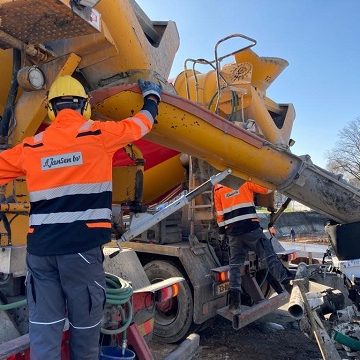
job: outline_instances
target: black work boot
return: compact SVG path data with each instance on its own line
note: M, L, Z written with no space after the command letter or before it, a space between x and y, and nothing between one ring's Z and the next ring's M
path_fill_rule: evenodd
M229 294L229 310L236 313L240 312L241 296L241 291L237 289L230 289Z

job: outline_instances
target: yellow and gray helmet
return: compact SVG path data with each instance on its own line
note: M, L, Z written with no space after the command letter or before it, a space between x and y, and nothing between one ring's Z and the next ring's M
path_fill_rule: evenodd
M73 109L75 110L80 109L82 114L84 118L89 119L91 115L91 108L89 102L89 97L81 83L70 75L61 76L56 79L51 86L49 90L48 97L48 115L50 120L54 120L57 114L57 112L63 109Z

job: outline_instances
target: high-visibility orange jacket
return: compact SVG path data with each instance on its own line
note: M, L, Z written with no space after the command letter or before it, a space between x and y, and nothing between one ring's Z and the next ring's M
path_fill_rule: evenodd
M143 109L132 117L118 122L112 121L86 121L80 113L70 109L65 109L59 112L52 124L44 131L32 137L28 137L21 143L10 149L0 153L0 186L19 176L25 176L31 204L28 239L28 252L38 256L75 253L87 250L110 241L112 206L112 156L118 149L142 137L151 130L154 120L150 110L144 105Z
M254 193L266 194L272 191L250 182L245 182L237 191L220 184L215 185L214 190L214 201L217 223L220 228L224 226L228 235L238 235L252 231L260 226L254 203Z

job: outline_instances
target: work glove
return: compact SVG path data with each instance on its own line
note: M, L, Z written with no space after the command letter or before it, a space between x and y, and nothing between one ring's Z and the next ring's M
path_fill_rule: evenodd
M145 98L149 96L150 95L152 95L156 97L158 101L157 102L159 103L161 99L162 88L161 85L156 84L150 81L146 80L139 79L138 82L140 88L142 92L143 97Z

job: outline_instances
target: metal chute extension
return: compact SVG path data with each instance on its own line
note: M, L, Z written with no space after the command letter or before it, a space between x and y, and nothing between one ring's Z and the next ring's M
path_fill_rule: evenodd
M203 192L207 190L212 186L224 180L227 176L231 174L231 169L227 169L222 172L212 176L205 182L187 194L180 197L172 202L162 209L157 212L153 214L147 213L141 213L133 215L130 223L130 227L121 237L117 242L120 249L121 249L120 243L124 241L129 241L133 239L173 213L188 204L189 204L192 199L199 195ZM119 251L110 254L111 258L117 255Z

